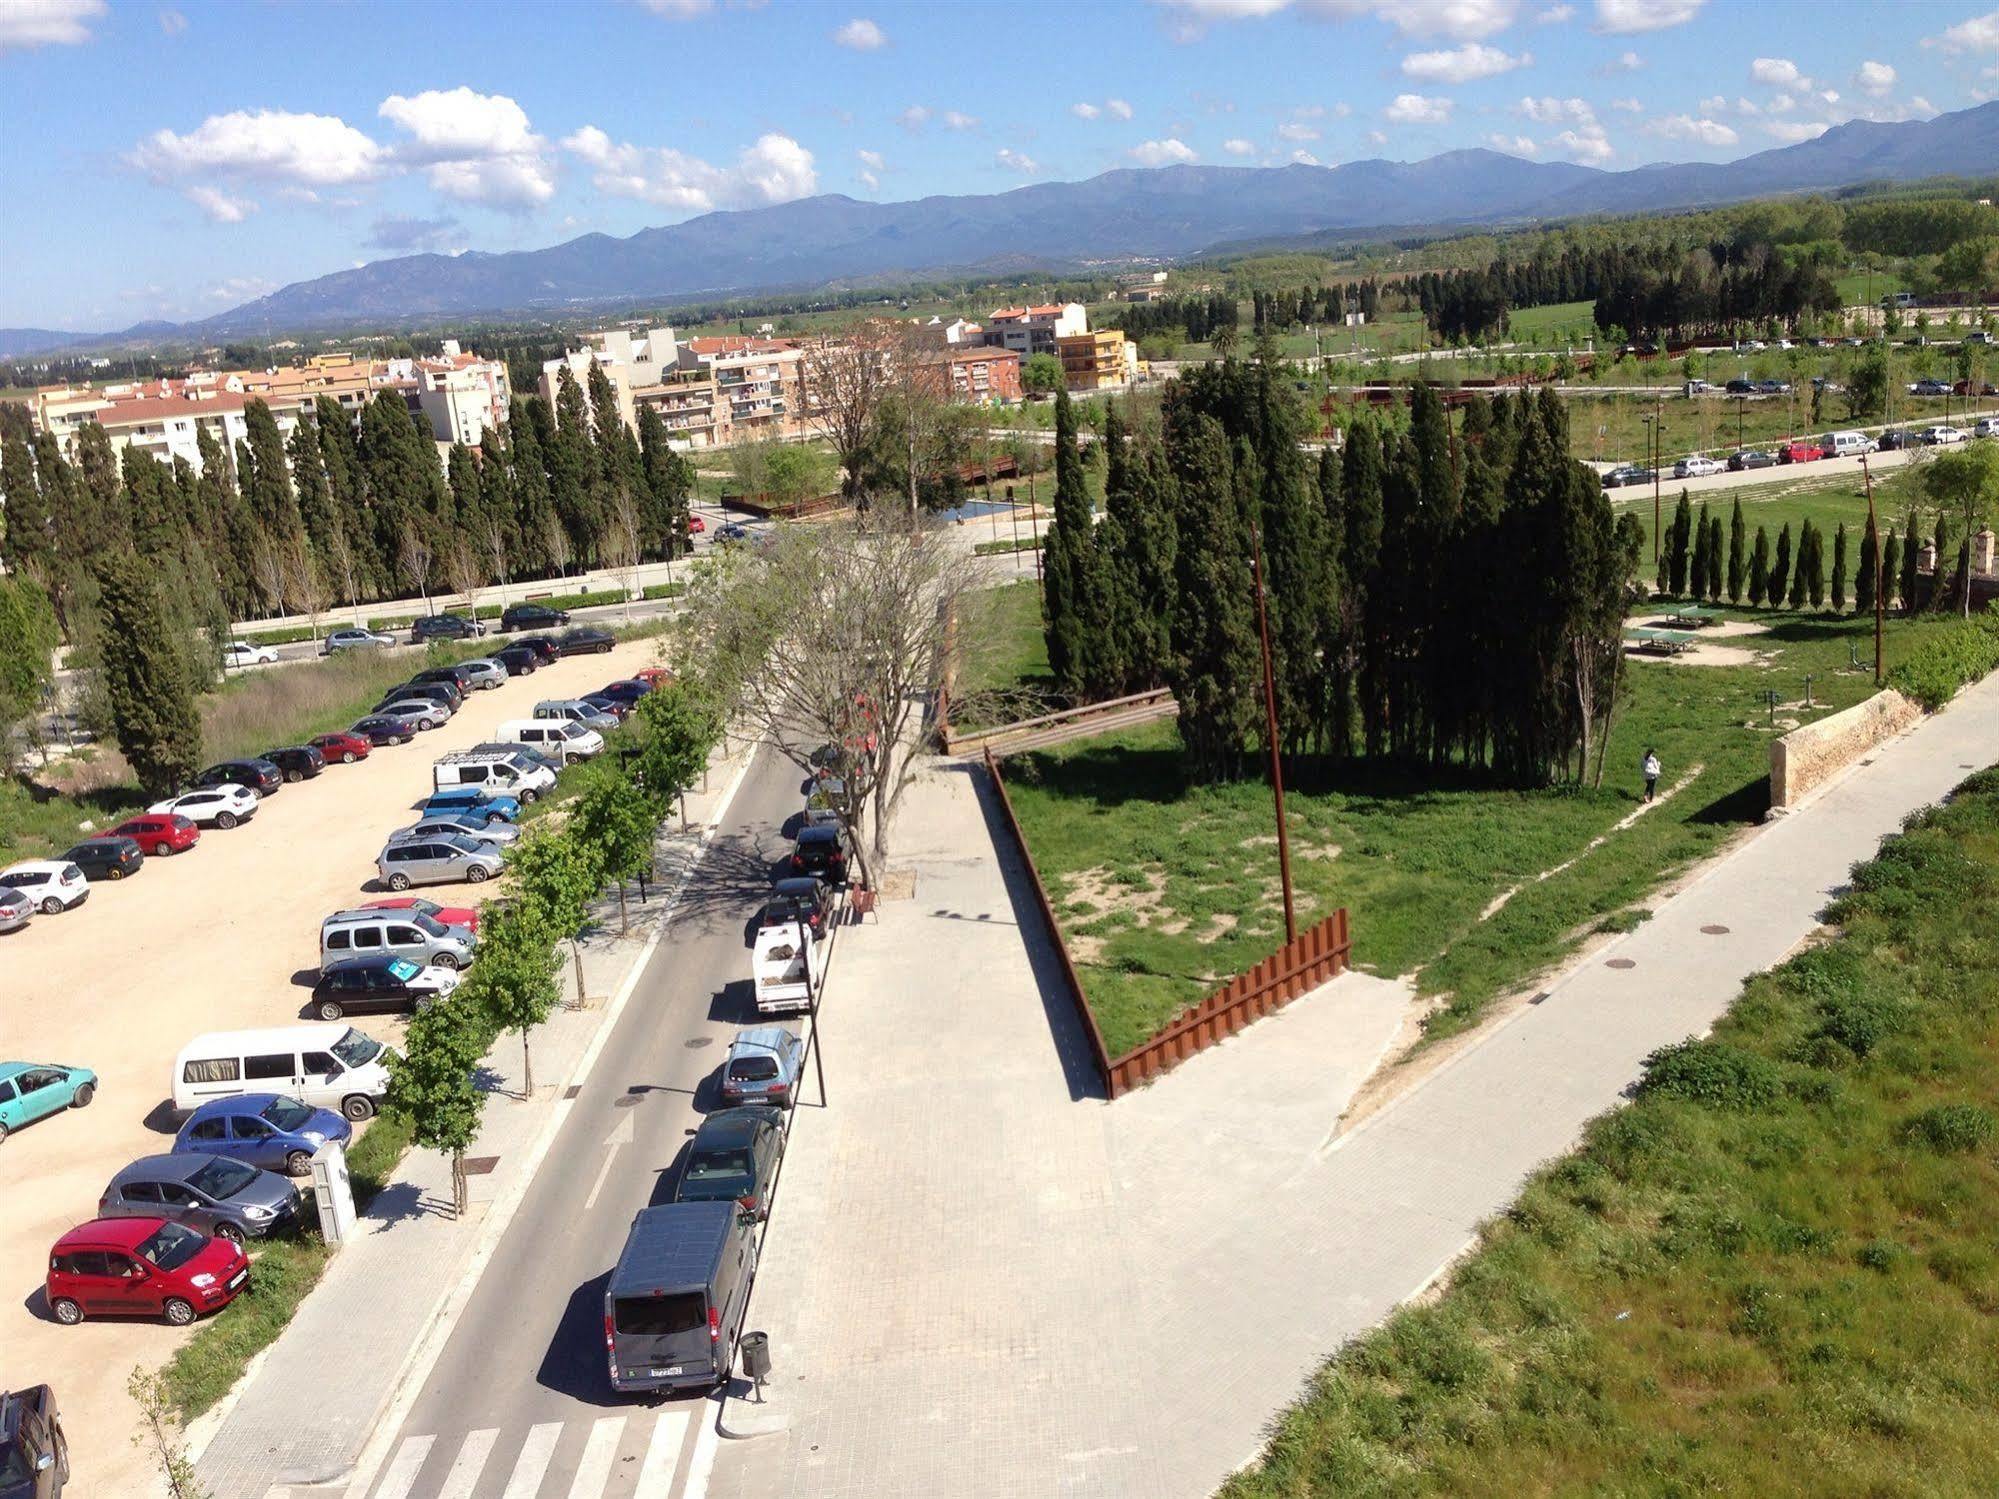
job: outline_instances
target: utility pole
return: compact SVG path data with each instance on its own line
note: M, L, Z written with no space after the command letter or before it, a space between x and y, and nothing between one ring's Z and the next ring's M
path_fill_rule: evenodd
M1653 561L1655 568L1659 561L1661 516L1659 483L1656 463L1654 459L1654 445L1653 416L1641 413L1640 418L1646 433L1646 454L1648 465L1652 470L1655 483L1655 508L1653 538Z
M1875 656L1874 677L1878 688L1883 680L1883 631L1884 609L1882 568L1884 548L1876 520L1870 467L1864 452L1862 460L1869 515L1869 532L1873 539L1874 561L1874 603L1875 621L1874 630Z
M1296 941L1295 916L1275 700L1274 674L1265 603L1259 521L1252 518L1253 566L1263 670L1268 743L1287 937L1287 945Z

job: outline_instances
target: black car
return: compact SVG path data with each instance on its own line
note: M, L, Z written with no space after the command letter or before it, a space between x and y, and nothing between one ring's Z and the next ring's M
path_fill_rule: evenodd
M414 675L409 681L412 686L425 684L440 683L452 686L463 696L473 690L473 674L460 664L428 669Z
M742 542L749 538L750 532L746 527L738 523L729 523L720 527L716 534L717 542Z
M564 657L592 653L602 654L611 652L616 642L615 637L605 630L588 627L581 627L567 631L554 639L559 655Z
M281 787L284 778L279 766L263 759L225 761L205 769L189 781L189 789L206 789L226 784L242 785L263 795L272 794Z
M831 919L834 900L832 887L811 876L795 876L776 879L772 885L771 894L762 911L759 922L761 928L781 926L802 921L815 937L823 936Z
M1754 382L1746 378L1737 377L1727 381L1724 387L1725 394L1740 395L1756 394L1756 386Z
M1602 476L1602 484L1605 489L1649 482L1655 477L1651 469L1635 465L1624 465L1607 470Z
M1876 444L1881 451L1891 451L1916 448L1924 445L1924 440L1919 432L1905 429L1883 431L1880 435Z
M582 696L579 700L601 711L612 714L622 722L634 709L634 703L611 695L607 692L600 690Z
M333 1021L348 1013L364 1011L411 1011L425 1007L443 996L425 976L438 972L405 958L379 955L343 960L326 969L314 987L312 1009L318 1020Z
M629 704L635 707L638 701L653 690L649 684L635 679L621 679L608 684L599 690L604 695Z
M0 1392L0 1481L7 1499L60 1499L72 1475L67 1441L54 1395L49 1385L44 1384Z
M421 698L442 704L455 713L463 703L464 694L454 683L447 681L429 681L413 680L390 690L385 696L384 703L400 699Z
M769 1194L778 1172L784 1144L781 1109L765 1105L745 1105L717 1110L704 1118L690 1144L675 1192L675 1202L739 1201L760 1217L767 1215Z
M846 883L848 859L840 831L836 826L820 824L805 827L799 832L790 861L794 874L809 875L836 885Z
M1776 466L1777 458L1769 452L1758 450L1744 450L1732 454L1727 461L1727 466L1730 471L1740 472Z
M396 719L371 715L360 720L352 726L351 732L366 738L374 746L392 745L410 742L414 737L414 730L408 725Z
M493 658L505 667L511 677L531 674L541 666L542 660L537 652L525 646L516 645L499 650Z
M557 639L547 635L534 635L520 638L515 645L533 651L541 664L546 665L557 661L562 654Z
M504 634L522 630L545 630L570 623L570 616L567 611L533 603L523 603L510 606L503 611L500 620L500 629Z
M139 843L133 837L105 836L86 840L70 848L60 857L79 868L89 880L119 880L137 871L142 864L145 856Z
M277 766L287 782L296 782L318 776L325 767L325 755L314 745L298 745L269 749L261 752L260 758Z
M440 614L417 619L412 626L409 640L414 645L437 639L469 639L483 636L486 627L475 621L455 614Z

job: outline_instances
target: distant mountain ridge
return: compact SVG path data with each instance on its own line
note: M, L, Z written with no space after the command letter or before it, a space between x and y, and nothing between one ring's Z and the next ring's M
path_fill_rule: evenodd
M416 319L581 310L627 303L696 299L904 275L985 271L1067 271L1132 258L1186 259L1213 250L1356 233L1389 225L1468 226L1691 207L1904 177L1989 173L1999 168L1999 101L1917 123L1848 122L1810 140L1721 164L1687 163L1611 171L1564 162L1535 162L1482 149L1456 150L1407 164L1374 159L1335 166L1235 167L1193 165L1113 170L1083 181L1038 183L1001 193L874 203L828 194L758 209L714 213L618 239L599 232L535 251L402 256L306 280L177 331L199 337L389 324ZM16 345L47 330L0 330L0 355L32 351ZM66 348L115 339L55 334Z

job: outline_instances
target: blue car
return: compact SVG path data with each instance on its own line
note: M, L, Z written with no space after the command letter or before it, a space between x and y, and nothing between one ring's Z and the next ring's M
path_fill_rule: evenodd
M516 821L521 811L519 800L509 795L489 793L477 787L461 787L434 793L419 804L419 810L426 814L476 813L489 823L497 820Z
M98 1077L90 1069L60 1064L43 1064L20 1062L0 1062L0 1142L15 1129L68 1108L87 1106L94 1095Z
M352 1124L339 1112L311 1107L289 1097L267 1093L253 1093L212 1100L195 1109L176 1137L172 1153L225 1156L262 1169L301 1177L308 1172L311 1156L326 1142L347 1146L353 1135Z
M726 1057L719 1090L724 1105L771 1105L788 1108L796 1101L804 1050L802 1039L790 1030L775 1026L765 1026L739 1030Z

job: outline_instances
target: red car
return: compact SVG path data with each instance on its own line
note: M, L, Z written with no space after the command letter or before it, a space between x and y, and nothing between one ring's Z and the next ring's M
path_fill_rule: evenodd
M350 764L369 756L372 746L367 737L349 732L341 731L318 736L309 741L312 746L318 748L329 763L336 762Z
M52 1248L46 1282L47 1305L58 1323L74 1326L88 1315L155 1315L176 1326L190 1325L200 1314L225 1307L247 1284L249 1265L244 1249L226 1240L208 1237L183 1225L151 1216L92 1220L66 1233Z
M1826 451L1814 441L1793 439L1780 445L1777 450L1779 463L1799 463L1820 460L1827 456Z
M145 854L160 857L192 848L199 841L200 829L190 818L182 815L149 813L131 818L112 830L112 836L131 838L138 842Z
M398 910L414 910L448 926L463 926L476 934L479 926L479 913L476 908L443 906L420 897L405 895L384 898L364 903L355 909Z
M689 535L703 533L706 529L705 519L698 515L690 515L688 522Z

